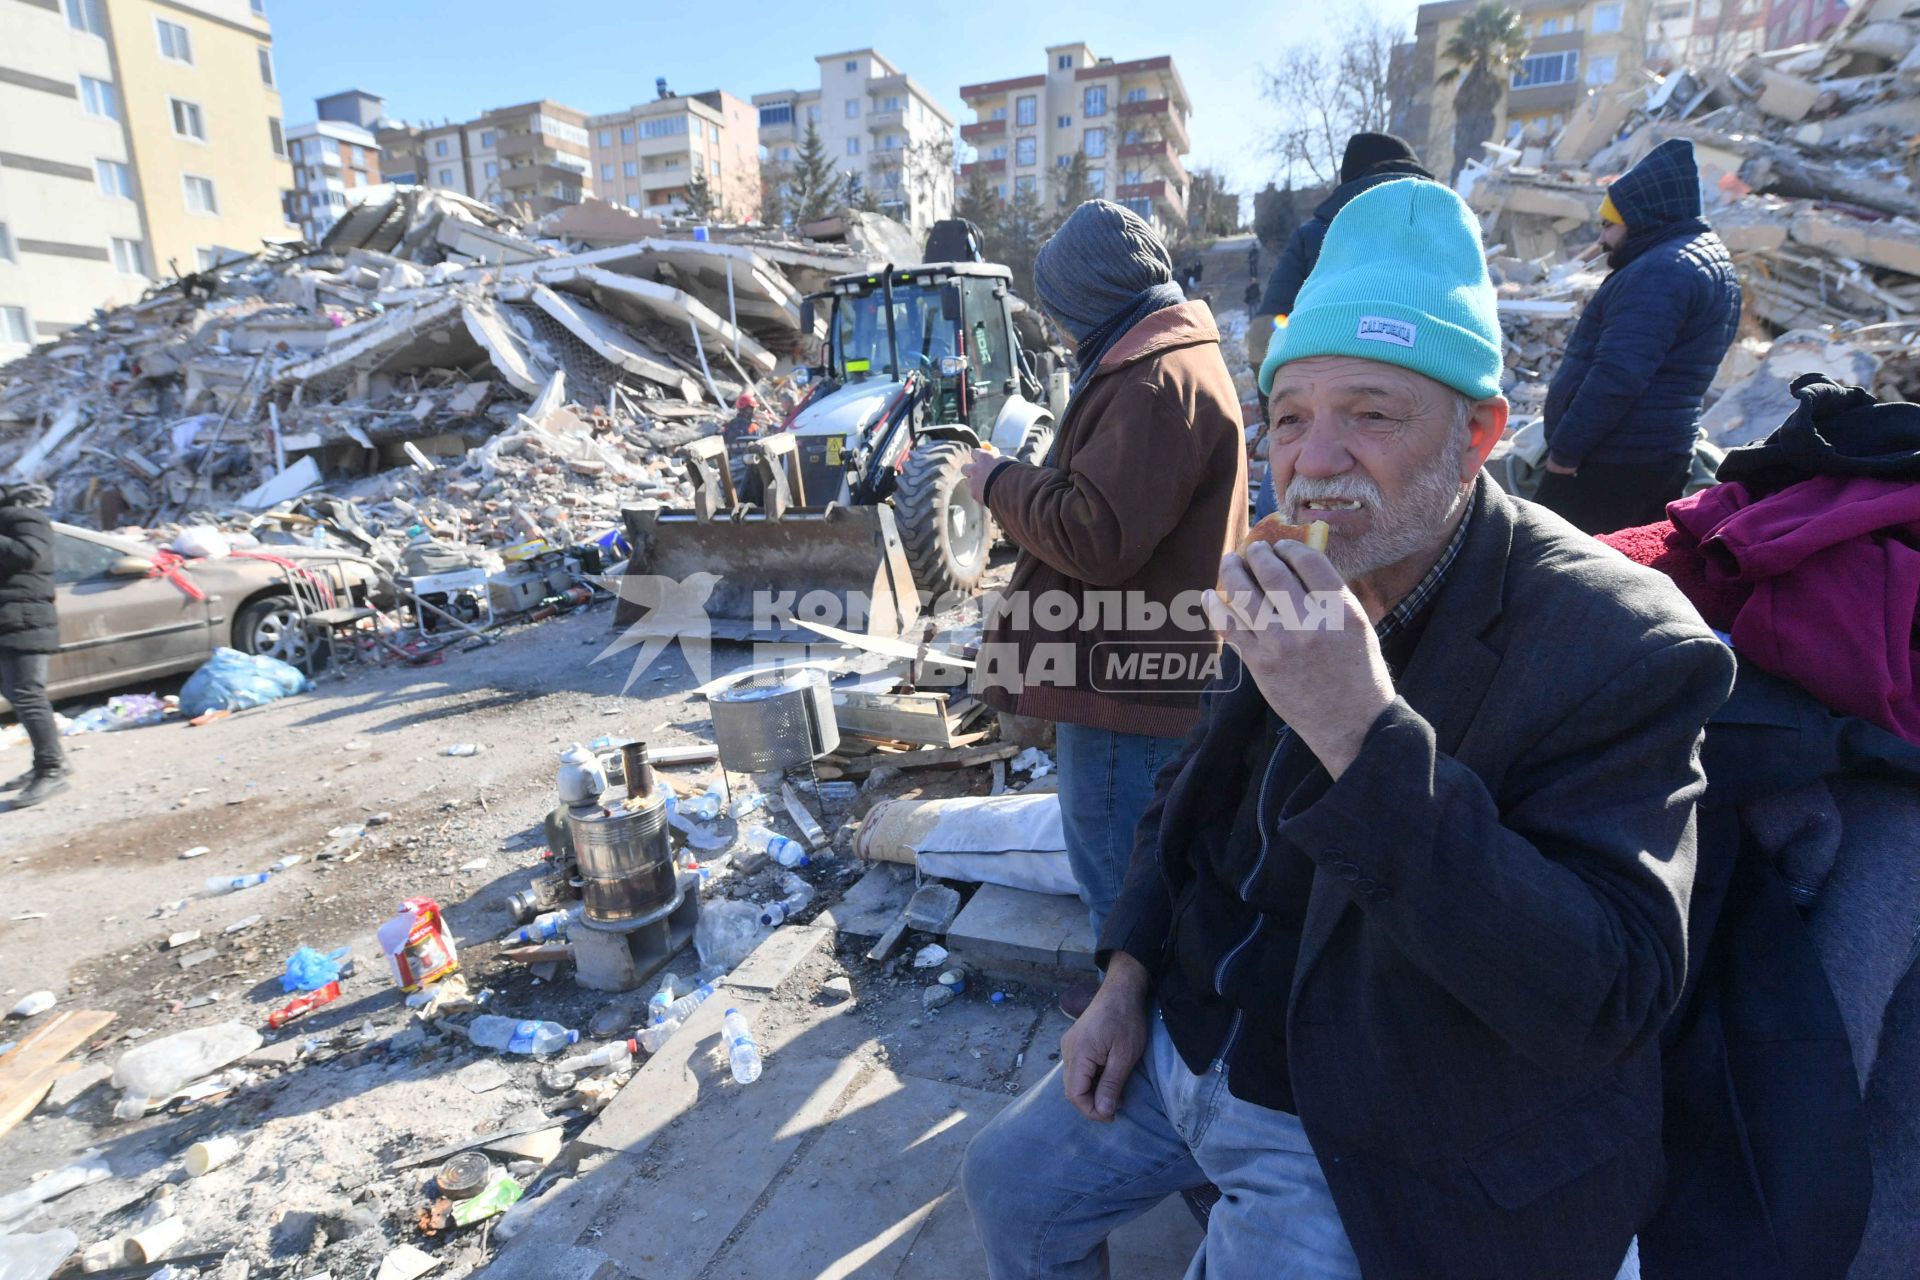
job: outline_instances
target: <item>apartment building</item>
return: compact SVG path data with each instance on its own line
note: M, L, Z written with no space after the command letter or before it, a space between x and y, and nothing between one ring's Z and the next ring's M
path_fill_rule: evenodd
M96 308L136 299L151 280L183 273L297 233L286 221L282 195L290 180L264 0L14 0L6 13L0 45L0 361L89 318Z
M1059 198L1061 177L1076 154L1085 156L1092 194L1124 204L1163 230L1184 224L1190 181L1182 159L1190 150L1191 103L1172 57L1162 56L1123 61L1100 57L1084 42L1047 47L1046 73L962 86L961 97L976 119L961 127L961 139L976 155L962 168L963 179L984 168L1003 199L1030 192L1049 206Z
M688 185L696 175L705 177L721 220L744 220L756 214L761 200L758 113L751 103L719 90L681 96L669 92L661 80L657 100L589 118L587 126L590 137L595 195L638 211L661 214L685 212Z
M471 121L417 127L392 123L376 132L376 140L393 159L382 167L387 180L437 187L496 204L523 203L540 215L596 193L591 178L591 147L586 114L550 99L490 110Z
M293 172L293 190L289 196L289 215L309 243L316 243L343 214L356 189L382 183L379 147L374 133L360 125L340 120L322 119L288 128L288 146Z
M878 52L869 48L818 56L819 88L759 93L751 101L758 113L761 161L778 173L793 166L809 125L815 129L842 179L850 177L874 197L880 209L906 224L918 238L935 222L951 215L954 189L953 152L954 117L931 93Z
M1509 0L1526 22L1530 43L1528 51L1515 68L1496 114L1495 140L1544 140L1564 125L1571 111L1591 92L1637 81L1647 63L1649 44L1658 38L1642 0ZM1436 85L1437 77L1451 69L1439 57L1475 0L1448 0L1421 5L1417 13L1412 53L1405 61L1409 70L1407 100L1393 104L1393 125L1418 148L1427 168L1443 175L1453 173L1454 85Z

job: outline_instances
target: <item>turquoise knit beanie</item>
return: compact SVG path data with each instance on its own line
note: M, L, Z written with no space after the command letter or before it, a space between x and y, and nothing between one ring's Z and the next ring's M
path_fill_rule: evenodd
M1343 355L1398 365L1419 372L1478 401L1501 395L1502 337L1476 219L1453 189L1432 181L1410 178L1372 187L1348 203L1332 220L1313 268L1284 327L1277 328L1258 376L1262 393L1270 393L1275 372L1284 363L1315 356Z

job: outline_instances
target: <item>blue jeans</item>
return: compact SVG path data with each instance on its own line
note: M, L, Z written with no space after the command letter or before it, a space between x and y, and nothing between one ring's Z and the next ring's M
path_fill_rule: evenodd
M1256 522L1278 509L1278 497L1270 463L1256 499L1253 518Z
M1156 1014L1145 1056L1129 1079L1112 1123L1087 1120L1066 1099L1059 1066L990 1123L971 1143L962 1165L962 1186L993 1280L1051 1277L1097 1279L1108 1276L1107 1236L1169 1195L1211 1181L1222 1193L1186 1274L1187 1280L1259 1276L1273 1280L1358 1280L1361 1272L1323 1173L1297 1116L1239 1100L1229 1092L1223 1064L1197 1076L1188 1069ZM1630 1247L1616 1280L1640 1280L1637 1245Z
M1175 754L1181 739L1122 733L1060 722L1056 731L1060 804L1064 836L1070 863L1097 936L1121 889L1132 853L1134 831L1152 798L1154 779L1160 767Z

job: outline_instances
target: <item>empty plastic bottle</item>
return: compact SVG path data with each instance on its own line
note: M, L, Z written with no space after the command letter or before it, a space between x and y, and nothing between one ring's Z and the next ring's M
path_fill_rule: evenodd
M638 1045L650 1054L657 1053L666 1042L682 1025L682 1019L675 1018L649 1026L641 1032L637 1039Z
M725 1012L722 1033L728 1052L733 1074L737 1084L750 1084L759 1078L762 1070L762 1062L748 1023L739 1010L730 1008Z
M603 1067L621 1068L630 1063L639 1043L637 1040L624 1040L614 1042L584 1054L575 1055L559 1062L554 1068L555 1073L577 1073Z
M762 827L755 827L746 834L746 843L751 850L766 854L783 867L792 868L809 864L810 859L805 848L797 842Z
M217 876L206 878L204 896L217 896L265 883L271 878L268 871L238 876Z
M712 983L705 983L681 996L666 1007L659 1021L683 1021L702 1003L713 994L715 989Z
M666 1018L668 1010L675 1001L675 976L670 972L663 974L657 990L650 998L648 1004L648 1024L657 1024Z
M267 869L271 873L279 873L301 863L304 859L303 855L297 854L291 854L277 860Z
M536 944L566 935L570 921L570 912L563 910L544 912L536 917L529 925L517 930L513 936L515 944Z
M814 893L812 886L791 872L783 877L782 885L786 896L763 911L760 917L761 924L771 927L778 927L805 909L811 903Z
M747 814L763 807L767 802L767 796L756 787L750 785L734 796L731 805L731 812L736 818L743 817Z
M686 810L691 817L701 821L712 821L719 816L726 802L725 791L717 780L709 786L703 793L687 802Z
M470 1041L480 1047L513 1054L543 1056L554 1053L579 1039L579 1033L552 1022L537 1020L522 1020L496 1015L479 1015L470 1023L467 1030Z

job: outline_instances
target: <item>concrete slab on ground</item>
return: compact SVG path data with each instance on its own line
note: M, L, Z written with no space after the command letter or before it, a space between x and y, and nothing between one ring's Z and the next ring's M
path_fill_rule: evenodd
M1032 892L995 885L981 885L956 919L946 935L946 945L986 970L1002 969L1024 974L1051 969L1090 970L1094 968L1091 932L1085 906L1078 898Z
M725 980L724 985L731 989L769 996L786 982L807 958L823 948L830 947L834 936L832 930L815 926L788 925L775 929Z
M841 900L819 914L813 922L818 926L831 928L846 936L879 938L892 925L904 908L914 889L914 868L902 864L881 862L873 865L846 893Z

